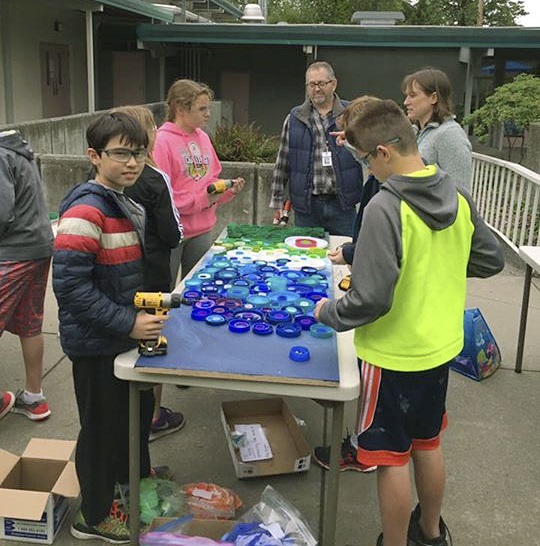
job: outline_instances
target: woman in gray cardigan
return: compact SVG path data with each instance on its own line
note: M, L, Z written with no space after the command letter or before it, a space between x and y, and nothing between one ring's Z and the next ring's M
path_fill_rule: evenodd
M452 89L449 79L443 71L428 67L407 75L402 82L402 90L405 95L404 104L407 110L407 117L418 127L417 141L420 153L426 164L436 164L450 175L457 187L470 191L472 174L472 147L467 135L454 118L452 99Z

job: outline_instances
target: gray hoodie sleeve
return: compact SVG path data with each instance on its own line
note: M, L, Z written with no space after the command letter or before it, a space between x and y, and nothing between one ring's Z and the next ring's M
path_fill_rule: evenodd
M2 154L0 157L0 235L5 232L9 224L13 221L14 217L15 193L15 181L11 170L8 163L8 159Z
M341 298L324 303L320 311L320 321L339 331L349 330L374 321L387 313L392 305L394 290L399 275L402 252L401 233L401 224L399 212L399 199L388 192L381 192L375 196L366 208L354 255L361 254L361 259L354 259L351 274L351 287Z
M461 192L468 202L471 210L471 219L474 226L474 231L467 271L467 276L485 278L492 276L500 272L504 267L504 256L501 245L493 233L480 216L472 199L466 192Z

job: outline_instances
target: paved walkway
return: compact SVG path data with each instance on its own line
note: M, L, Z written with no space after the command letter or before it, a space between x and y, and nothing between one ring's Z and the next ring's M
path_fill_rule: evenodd
M503 368L488 380L478 383L452 372L448 403L450 425L444 436L444 448L447 456L448 480L444 516L451 530L455 546L490 546L539 545L540 491L540 429L538 422L540 411L540 281L535 279L532 293L522 375L513 373L523 280L522 272L509 265L502 274L487 280L470 280L468 305L481 307L499 343L504 359ZM182 390L165 388L164 403L185 412L188 421L184 430L150 444L154 464L169 464L180 484L196 481L213 482L235 490L248 508L256 502L265 485L269 483L293 503L316 530L318 514L317 505L320 471L315 465L307 473L264 479L237 480L235 476L218 415L220 402L250 397L245 394L191 388ZM11 414L0 422L0 447L20 455L31 437L75 439L79 429L69 361L63 356L57 336L56 306L53 294L49 291L44 329L46 341L44 390L53 412L50 419L42 423L32 423L23 416ZM336 546L373 546L379 530L377 511L375 476L342 472ZM17 338L7 333L1 338L2 362L0 370L0 388L15 390L23 385L23 366ZM289 399L288 403L298 417L305 421L305 437L314 446L319 443L322 432L322 409L310 400ZM56 540L57 546L67 546L78 542L70 536L67 523ZM346 409L351 420L355 410L352 404ZM0 540L0 546L14 543Z

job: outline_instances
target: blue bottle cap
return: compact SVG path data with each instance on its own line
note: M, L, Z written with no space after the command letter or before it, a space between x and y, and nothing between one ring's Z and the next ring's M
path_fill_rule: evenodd
M249 332L250 328L251 327L250 322L244 320L238 319L234 319L229 322L228 327L231 332L236 333L244 333Z
M205 298L195 302L194 306L197 308L202 309L212 309L216 305L214 301Z
M254 334L263 336L272 334L273 332L273 327L269 324L265 322L257 322L253 324L252 331Z
M304 362L310 360L310 352L308 348L303 346L293 346L290 350L289 354L289 358L296 362Z
M212 313L214 314L225 315L228 310L225 306L217 305L215 305L212 309Z
M312 325L316 323L316 319L312 316L308 315L297 315L294 320L296 324L299 324L303 331L304 330L309 330Z
M322 299L327 297L327 293L320 291L314 291L307 294L307 298L311 300L315 303Z
M216 304L222 306L226 307L228 309L236 309L242 307L243 305L241 300L230 298L226 297L228 298L221 298L216 301Z
M293 306L285 306L283 309L283 311L287 312L291 317L293 319L298 315L300 311L295 307Z
M313 291L311 287L306 285L298 284L294 284L289 286L288 289L293 291L300 295L302 297L306 296L308 294Z
M315 323L310 328L310 334L314 337L322 339L332 337L334 330L330 327L319 323Z
M285 266L288 262L292 261L288 258L280 258L276 260L276 264L279 266Z
M230 267L219 270L215 275L215 277L225 281L230 280L236 279L239 275L236 269L231 267Z
M234 312L234 318L239 319L250 322L250 323L259 322L263 320L263 314L257 311L244 309L240 309Z
M274 266L268 265L264 265L259 267L259 272L265 274L269 273L273 275L274 274L278 272L278 269Z
M301 311L304 313L308 313L314 309L315 305L315 303L311 300L306 298L302 298L293 304L303 310Z
M249 294L249 288L245 286L231 286L231 287L227 289L227 297L229 298L240 299L240 300L246 298Z
M242 277L242 278L250 283L256 283L262 281L263 278L262 275L252 272L241 275L243 276Z
M261 307L266 306L269 304L269 298L263 294L251 294L247 296L246 301L251 304L252 304L257 307Z
M241 279L235 279L232 283L233 286L249 287L251 284L247 279L243 278Z
M308 266L302 266L300 270L304 273L308 275L312 275L317 273L318 271L316 268Z
M200 291L188 290L183 293L182 298L183 303L187 305L192 305L201 298L202 294Z
M216 286L212 284L210 285L204 285L201 287L201 291L204 295L213 294L217 294L219 291L219 287Z
M294 292L286 291L279 292L270 292L268 295L270 299L272 305L281 307L289 305L296 305L300 298L299 295Z
M199 321L203 321L205 320L207 316L211 314L211 310L207 309L203 309L193 308L191 314L191 318L194 320Z
M205 321L208 325L213 326L220 326L226 324L227 320L226 319L223 315L213 313L205 317Z
M303 277L304 275L302 272L294 270L285 270L280 272L280 275L285 276L287 279L293 281L291 282L296 282L298 279Z
M288 338L295 338L301 336L302 329L300 325L290 322L286 322L284 323L279 323L276 327L276 334L281 337Z
M200 279L195 278L191 278L186 280L185 281L185 287L188 289L197 289L201 286L202 282Z
M266 316L267 320L270 324L275 324L287 322L291 322L291 318L290 314L285 311L281 310L274 310L269 312Z
M259 282L251 288L254 293L269 293L271 290L269 286L264 282Z

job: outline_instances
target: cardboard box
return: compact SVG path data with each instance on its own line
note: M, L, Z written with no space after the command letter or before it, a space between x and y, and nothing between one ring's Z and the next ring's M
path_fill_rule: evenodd
M221 417L237 477L245 478L302 472L309 470L311 455L311 450L304 437L294 416L283 399L279 398L262 399L228 402L223 402L221 406ZM234 445L230 435L236 424L260 424L263 428L273 454L271 459L252 462L243 462L240 457L239 451Z
M77 498L80 491L74 463L68 461L77 442L71 441L33 438L28 444L21 457L0 449L0 539L52 544L54 539L69 511L69 503L66 497Z
M197 536L209 538L215 540L219 540L224 534L228 532L236 525L237 521L229 520L219 520L201 519L193 518L182 527L182 534L189 536ZM153 518L149 531L153 531L160 526L177 518Z

